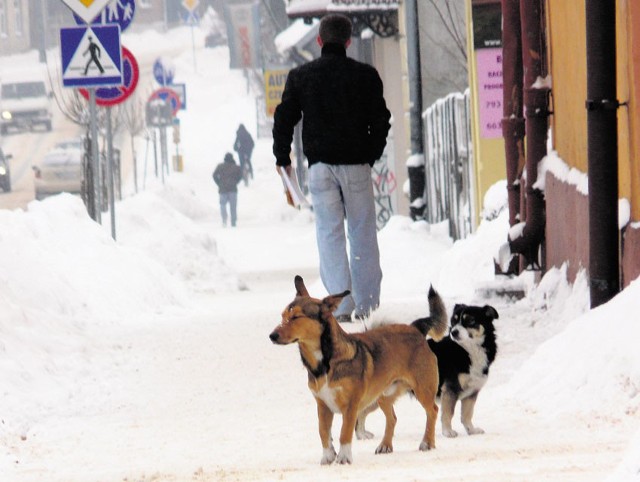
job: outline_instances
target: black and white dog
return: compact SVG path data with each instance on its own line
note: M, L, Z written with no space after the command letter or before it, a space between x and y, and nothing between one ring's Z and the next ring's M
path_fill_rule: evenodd
M497 354L496 334L493 320L499 318L497 311L490 304L482 307L462 304L456 304L453 310L449 335L438 342L428 338L428 344L437 357L439 378L438 396L440 400L441 419L443 435L455 438L458 434L452 428L451 423L458 399L461 403L461 422L469 435L485 433L482 429L473 425L472 421L474 409L478 394L488 379L489 369ZM358 417L355 431L358 439L371 439L374 435L365 429L366 416L376 409L377 405L373 404L361 412ZM423 319L413 322L419 323Z
M493 321L499 317L497 311L490 304L482 307L456 304L451 319L450 335L439 342L428 340L429 346L438 358L439 382L438 394L441 402L441 419L443 435L454 438L458 435L451 425L457 401L461 401L461 422L469 435L485 433L482 429L474 426L472 421L475 404L480 391L488 379L489 369L497 354L496 336Z

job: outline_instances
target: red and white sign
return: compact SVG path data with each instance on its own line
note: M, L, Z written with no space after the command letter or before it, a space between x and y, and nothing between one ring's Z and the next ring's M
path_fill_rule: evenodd
M225 3L224 7L225 17L225 21L227 26L228 42L230 57L230 68L235 69L261 68L262 64L259 3L256 0L251 2L235 3Z
M171 89L166 87L164 87L156 90L152 93L148 100L149 103L157 99L161 99L166 102L170 102L172 109L174 118L176 116L181 106L180 98L178 93Z
M98 88L96 90L96 104L100 106L111 106L122 102L128 98L133 92L138 84L139 76L139 68L136 60L132 53L124 47L122 47L123 83L122 86ZM89 99L89 90L80 87L79 91L85 99Z

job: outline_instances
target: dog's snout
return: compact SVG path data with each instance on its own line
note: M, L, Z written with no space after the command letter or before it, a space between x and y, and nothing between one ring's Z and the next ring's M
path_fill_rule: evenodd
M459 337L459 332L457 328L452 328L450 334L451 338L456 339L460 338Z
M279 338L279 334L275 331L269 335L269 337L272 342L276 342Z

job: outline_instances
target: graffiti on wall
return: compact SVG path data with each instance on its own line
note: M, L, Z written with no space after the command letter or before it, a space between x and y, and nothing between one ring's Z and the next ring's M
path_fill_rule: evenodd
M372 169L372 175L376 208L376 221L377 229L380 230L384 227L394 213L392 202L392 196L397 187L397 182L395 174L389 167L385 155L379 162L375 163Z

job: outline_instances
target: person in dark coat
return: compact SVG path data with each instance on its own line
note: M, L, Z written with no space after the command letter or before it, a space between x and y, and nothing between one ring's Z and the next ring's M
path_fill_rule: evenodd
M251 157L254 146L253 138L244 125L241 122L236 132L236 137L233 148L237 152L240 165L243 173L247 173L253 180L253 170L251 162ZM245 183L248 181L245 178Z
M227 152L224 157L224 161L216 166L212 176L214 181L218 187L219 195L220 208L223 225L227 226L227 203L229 206L229 210L231 226L235 228L237 219L237 186L242 178L242 172L240 167L235 162L233 155Z
M288 74L281 100L274 113L273 148L277 169L291 173L290 151L295 125L302 119L302 133L303 151L309 163L308 182L315 216L321 278L328 293L339 293L349 289L353 295L345 297L334 313L338 321L350 321L352 311L358 319L366 317L378 307L382 275L377 237L375 203L371 173L371 166L382 156L390 126L390 113L384 100L382 80L374 67L347 57L346 50L351 41L352 25L348 17L338 14L328 14L320 21L318 41L322 52L319 58L293 69ZM345 218L347 223L349 252L345 232Z

